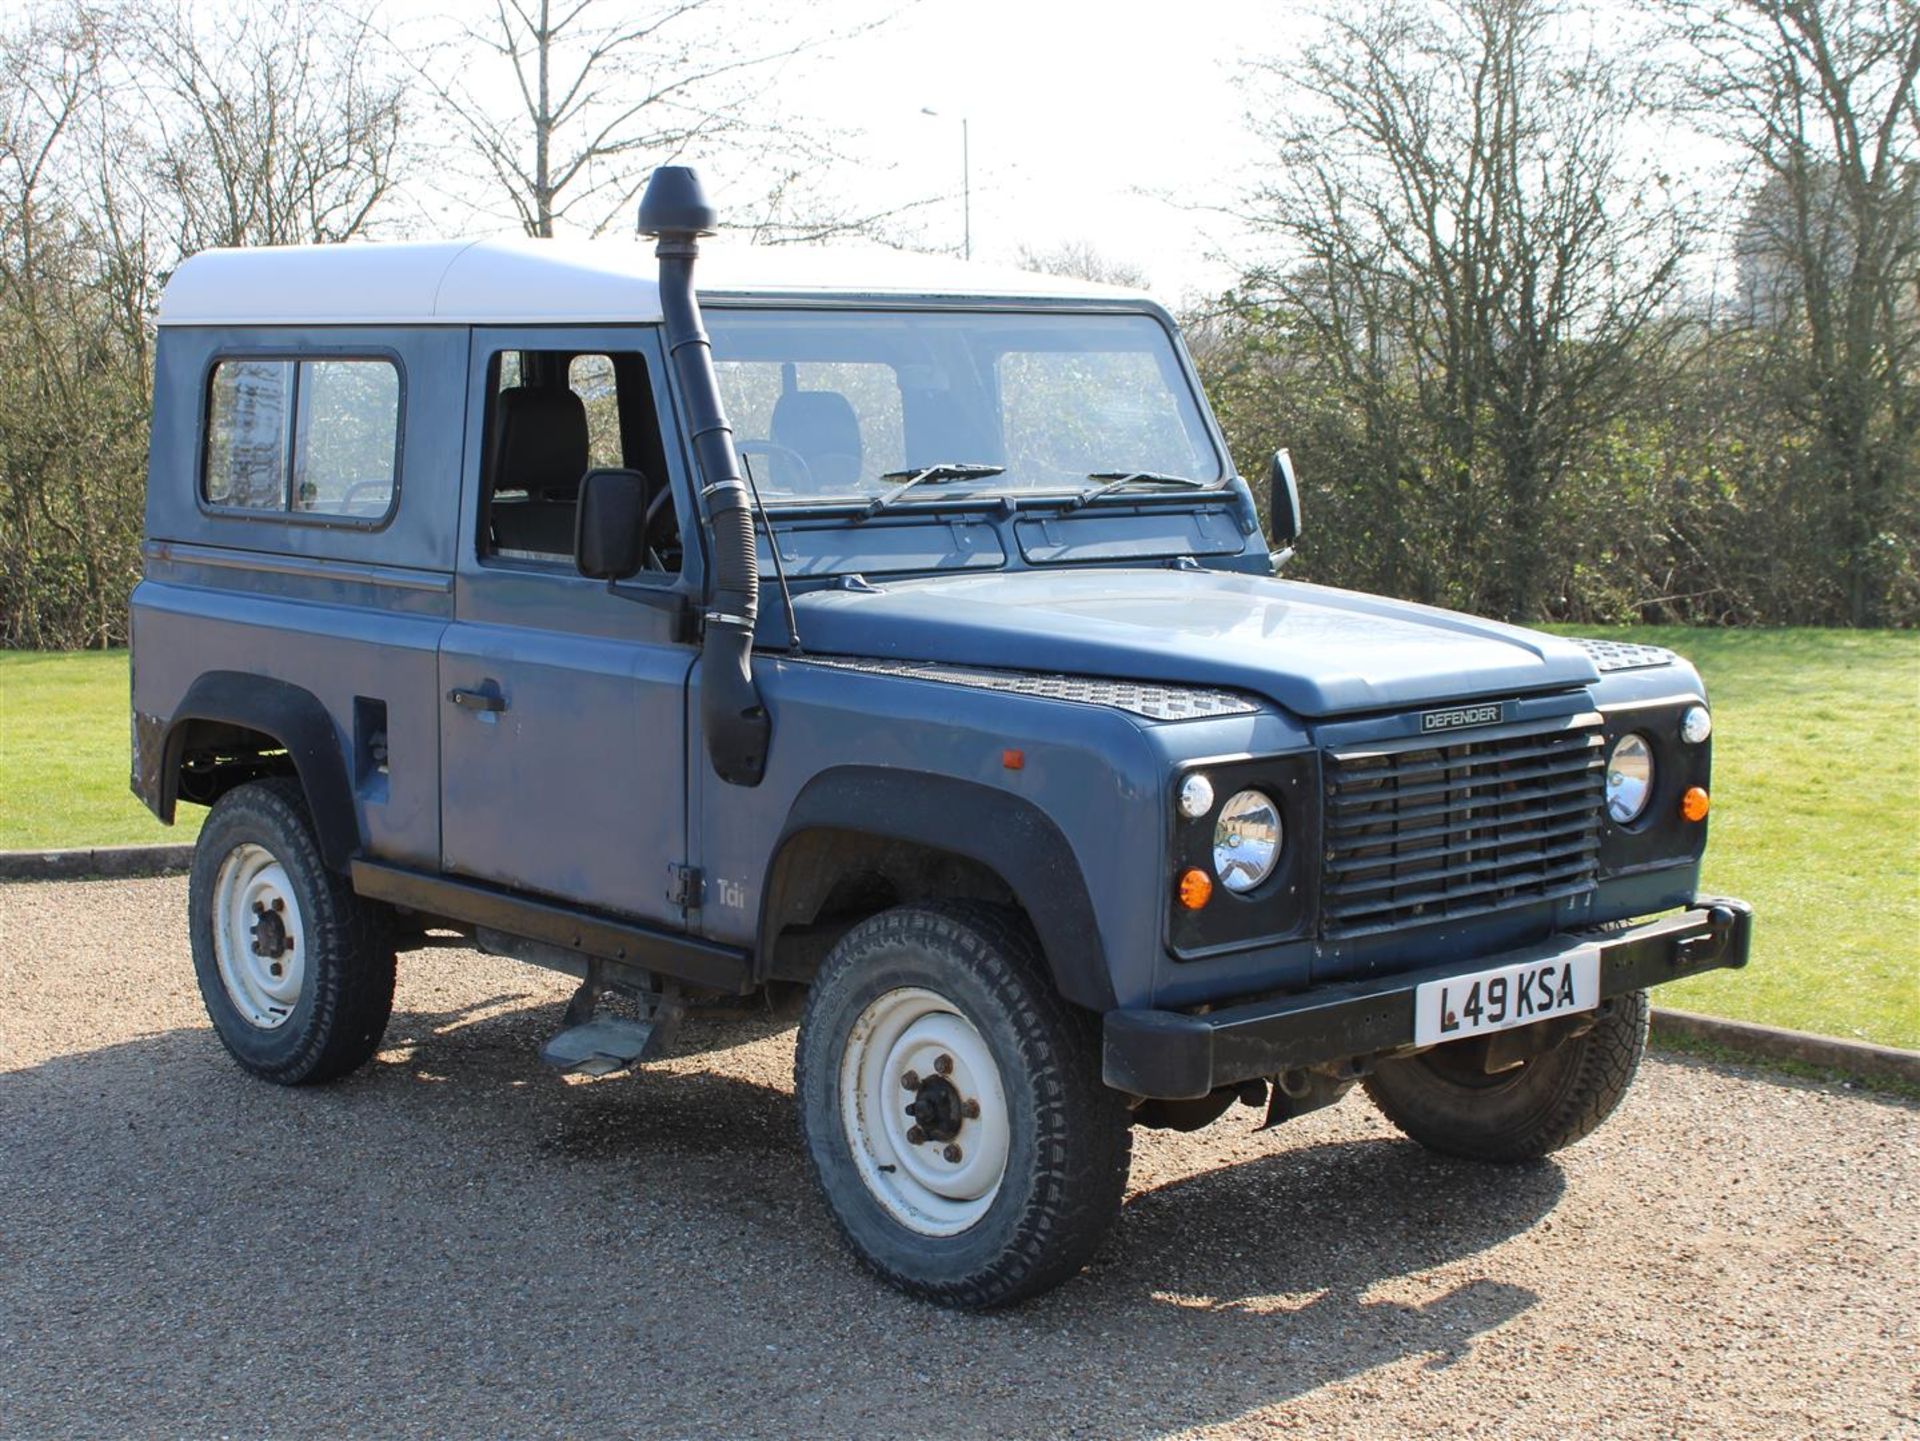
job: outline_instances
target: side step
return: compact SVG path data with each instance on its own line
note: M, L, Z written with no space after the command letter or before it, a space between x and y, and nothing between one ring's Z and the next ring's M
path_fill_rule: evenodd
M597 1018L560 1031L544 1044L540 1053L542 1060L564 1073L599 1077L628 1068L647 1058L650 1050L658 1050L654 1043L659 1030L652 1021L634 1021L611 1018Z
M599 1077L623 1070L664 1053L685 1011L678 989L670 983L635 996L641 1016L631 1019L597 1014L604 988L596 964L565 1010L563 1028L543 1045L540 1058L563 1073Z

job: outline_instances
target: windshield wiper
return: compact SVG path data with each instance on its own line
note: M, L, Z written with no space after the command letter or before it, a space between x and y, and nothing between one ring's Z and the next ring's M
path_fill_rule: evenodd
M893 506L904 495L921 484L941 484L964 480L988 478L1004 473L1006 467L1002 465L959 462L945 462L924 467L888 472L879 477L883 482L894 483L893 488L875 499L867 506L864 516L873 516Z
M1197 490L1216 490L1225 485L1224 481L1206 482L1183 476L1147 470L1132 471L1113 471L1089 473L1087 479L1104 483L1077 495L1063 509L1071 511L1106 495L1138 485L1169 486Z

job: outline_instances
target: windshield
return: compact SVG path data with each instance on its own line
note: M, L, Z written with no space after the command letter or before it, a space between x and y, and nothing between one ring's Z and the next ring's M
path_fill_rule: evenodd
M1156 471L1207 483L1222 478L1222 464L1167 331L1152 316L1049 313L728 310L705 310L724 405L766 503L871 498L907 473L1001 467L998 473L959 477L912 493L907 505L937 495L1084 491L1091 475Z

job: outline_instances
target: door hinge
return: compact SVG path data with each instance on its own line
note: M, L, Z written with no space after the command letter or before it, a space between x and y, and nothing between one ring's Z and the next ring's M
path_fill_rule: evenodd
M667 887L667 900L669 905L689 910L699 908L703 902L704 880L702 871L697 867L679 863L672 863L668 865Z

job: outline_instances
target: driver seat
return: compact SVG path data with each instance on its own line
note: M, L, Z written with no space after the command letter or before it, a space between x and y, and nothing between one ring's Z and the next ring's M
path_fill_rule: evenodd
M807 473L799 473L792 456L776 452L771 456L773 483L783 489L827 493L853 490L860 480L863 458L863 441L856 413L847 398L838 391L788 389L779 397L772 411L769 426L769 440L798 454L806 463Z
M589 433L584 401L570 388L562 386L520 386L501 390L496 398L489 519L494 549L499 553L544 559L573 554L575 518L580 483L589 465Z

